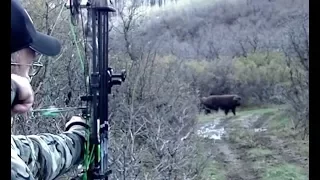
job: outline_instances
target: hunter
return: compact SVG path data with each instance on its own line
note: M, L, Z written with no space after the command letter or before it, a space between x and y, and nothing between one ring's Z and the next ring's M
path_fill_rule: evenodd
M35 135L11 135L11 180L31 180L38 179L51 180L66 172L82 162L84 145L87 125L81 117L73 116L66 125L66 131L57 135L46 133ZM53 37L41 33L36 30L30 17L27 12L17 0L12 0L11 3L11 115L27 113L31 108L34 100L33 91L30 82L30 76L34 76L34 68L40 65L34 63L37 54L49 56L55 56L59 54L61 50L61 45L59 41Z

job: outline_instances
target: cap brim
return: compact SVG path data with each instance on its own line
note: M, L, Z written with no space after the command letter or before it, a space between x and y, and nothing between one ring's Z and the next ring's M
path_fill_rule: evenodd
M61 45L59 41L55 38L51 36L38 32L37 31L36 37L34 37L33 41L30 45L30 47L39 53L40 53L47 56L55 56L59 54L61 50Z

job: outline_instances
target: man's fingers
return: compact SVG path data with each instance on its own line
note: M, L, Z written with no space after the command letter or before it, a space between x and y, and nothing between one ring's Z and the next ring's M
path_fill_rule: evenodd
M16 87L16 95L15 100L12 105L13 105L12 112L22 114L28 112L31 108L34 101L34 97L32 88L28 79L28 78L23 77L13 74L11 74L11 79L14 83Z
M22 98L29 98L23 101L19 101L18 99L18 104L14 104L12 111L12 112L16 113L21 114L25 113L31 110L33 103L34 99L33 96L26 96Z
M15 113L22 114L27 112L31 109L32 105L32 103L27 103L29 104L18 104L13 107L12 111Z

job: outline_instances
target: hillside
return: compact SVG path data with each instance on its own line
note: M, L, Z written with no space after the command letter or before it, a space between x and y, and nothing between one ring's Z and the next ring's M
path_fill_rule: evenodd
M246 55L252 52L279 51L286 40L284 38L289 33L291 29L303 25L308 26L309 9L309 5L308 1L300 0L294 0L290 1L284 0L278 0L272 1L262 0L214 1L216 0L200 1L185 0L178 4L170 4L161 8L156 7L144 8L141 11L141 18L131 25L136 29L132 33L133 37L132 41L143 38L149 41L161 41L161 47L159 50L163 55L173 52L185 58L203 58L211 60L224 56L241 56Z

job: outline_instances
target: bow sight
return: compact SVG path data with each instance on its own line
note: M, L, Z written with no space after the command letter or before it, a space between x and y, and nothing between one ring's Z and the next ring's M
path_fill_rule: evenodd
M106 1L103 2L86 0L78 1L80 0L70 0L66 5L70 10L73 20L77 20L78 19L81 8L87 8L87 25L86 38L86 47L92 50L91 56L88 60L89 64L88 68L89 70L88 74L87 91L87 95L80 98L87 103L86 108L83 108L82 115L90 124L90 137L86 145L85 152L84 168L83 172L82 179L108 179L108 174L111 173L108 169L108 96L111 92L111 88L115 85L120 85L126 79L126 72L124 69L120 74L113 73L113 69L108 66L108 17L108 12L115 12L115 9L107 6L101 6L101 4L105 4ZM71 21L73 22L73 24L78 21Z

